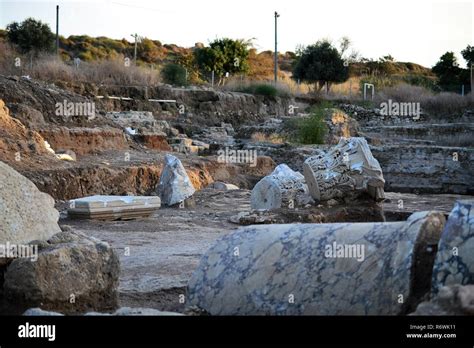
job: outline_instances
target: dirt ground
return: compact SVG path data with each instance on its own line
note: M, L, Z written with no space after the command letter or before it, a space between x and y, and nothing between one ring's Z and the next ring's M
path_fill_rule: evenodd
M120 256L121 270L119 293L121 306L147 307L171 311L184 312L185 287L192 273L197 266L202 255L217 239L241 227L228 220L236 214L250 210L250 190L220 191L212 189L204 189L195 194L196 207L183 209L173 208L162 208L147 218L123 221L70 220L65 213L66 204L59 207L62 217L60 221L61 226L68 226L75 230L108 242L115 248ZM403 220L414 211L437 209L448 214L459 195L419 195L387 193L387 203L383 204L384 214L391 217L387 220ZM338 207L320 207L321 212L337 214ZM303 208L296 213L300 216L310 213ZM399 200L403 200L403 209L399 205ZM314 214L314 206L310 210ZM290 216L283 214L286 219ZM357 215L353 219L360 219Z

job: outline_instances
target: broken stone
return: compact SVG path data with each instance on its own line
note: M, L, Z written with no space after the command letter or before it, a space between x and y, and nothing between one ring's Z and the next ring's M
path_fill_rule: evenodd
M474 315L474 285L468 285L464 286L457 284L455 285L445 286L440 288L437 294L430 301L426 301L419 304L416 311L409 315L426 315L430 316L439 315L447 316L452 315Z
M234 190L238 190L239 188L239 187L235 185L222 182L214 182L207 187L217 190L227 191Z
M373 157L366 140L360 137L353 137L351 138L341 138L338 144L327 152L320 151L317 155L311 157L306 160L303 166L303 171L311 196L317 201L356 196L363 192L367 193L377 201L384 200L384 180L382 170L377 160Z
M179 313L166 311L162 311L151 308L138 308L122 307L112 313L89 312L83 315L88 316L182 316L183 314ZM22 314L25 316L63 316L62 313L55 312L42 310L41 308L30 308Z
M258 209L269 210L281 208L283 206L292 208L296 206L303 206L311 201L308 191L308 188L304 181L304 177L299 172L295 172L285 164L279 164L271 174L265 177L257 183L252 191L251 198L251 209Z
M155 196L112 196L96 195L69 201L68 215L73 218L83 218L94 219L111 220L149 216L161 206L161 201L159 197Z
M117 288L119 280L120 268L119 259L115 251L108 244L97 239L76 233L60 232L47 241L49 245L44 244L38 253L36 262L25 258L14 259L6 269L3 286L6 302L18 310L41 306L44 309L69 313L84 312L88 310L107 310L116 309L118 302Z
M183 202L194 194L195 190L180 160L174 156L166 154L165 159L165 165L161 175L158 187L158 194L160 197L163 204L167 206L172 206Z
M437 256L433 268L432 289L433 293L437 293L441 287L450 285L459 284L461 285L474 284L474 200L461 200L456 202L454 207L450 214L441 238L439 242Z
M52 197L47 194L40 192L36 186L29 180L4 163L0 161L0 244L13 243L11 244L27 243L33 240L46 240L56 233L61 232L58 225L59 213L54 207L54 201Z
M444 215L434 212L420 212L412 215L406 222L266 225L252 226L241 229L220 239L206 252L188 284L188 305L199 307L213 315L395 315L405 313L405 303L410 302L412 277L416 259L415 250L429 239L424 234L441 234L443 225L434 222L443 221ZM433 261L420 259L422 265Z
M63 316L65 315L57 312L43 310L40 308L30 308L23 313L24 316Z

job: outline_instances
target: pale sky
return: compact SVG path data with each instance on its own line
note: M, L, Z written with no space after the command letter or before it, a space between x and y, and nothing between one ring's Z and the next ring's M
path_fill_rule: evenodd
M469 44L474 46L474 11L473 0L324 0L170 0L166 1L138 0L89 0L81 1L59 0L54 1L44 0L0 0L0 28L5 28L8 23L32 17L47 22L55 32L55 5L60 5L60 34L64 36L75 35L104 36L132 41L131 33L137 33L141 36L191 48L197 42L207 43L216 38L224 37L249 39L254 38L255 47L260 51L274 48L274 10L281 14L279 21L279 52L294 51L298 44L307 45L323 38L328 38L336 42L343 36L348 36L353 42L353 46L363 57L376 58L390 54L398 61L411 61L431 68L445 51L454 51L463 67L465 63L459 52Z

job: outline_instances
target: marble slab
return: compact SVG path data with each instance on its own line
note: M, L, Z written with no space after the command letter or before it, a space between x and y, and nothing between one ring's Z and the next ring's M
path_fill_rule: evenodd
M75 218L108 219L133 218L144 216L148 216L161 207L161 199L156 196L114 196L96 195L72 200L69 203L68 215Z

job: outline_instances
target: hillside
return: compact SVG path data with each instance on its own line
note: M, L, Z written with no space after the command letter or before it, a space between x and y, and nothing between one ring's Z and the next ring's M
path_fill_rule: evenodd
M74 58L79 58L83 61L88 62L122 59L126 57L133 59L134 51L134 42L124 39L118 40L105 37L92 37L85 35L72 35L66 38L60 35L60 52L62 59L66 62L72 62ZM137 45L137 65L158 68L168 62L177 62L189 69L192 68L192 53L195 48L203 47L203 43L196 43L194 47L182 47L175 44L164 44L160 41L146 38L142 38ZM357 77L365 74L402 77L412 76L433 78L434 76L430 69L415 63L407 62L386 62L370 60L350 64L350 77ZM256 80L269 80L273 78L273 51L257 52L256 48L251 48L249 58L250 71L248 73L248 78ZM292 52L279 53L279 70L285 75L291 73L296 54ZM6 41L6 31L0 29L0 41Z

